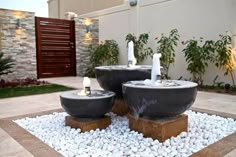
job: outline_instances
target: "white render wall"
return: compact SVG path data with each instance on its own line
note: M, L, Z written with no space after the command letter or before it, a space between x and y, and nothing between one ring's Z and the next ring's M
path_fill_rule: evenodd
M156 41L153 39L163 33L168 33L171 29L176 28L178 29L181 36L180 42L178 47L176 50L176 61L170 70L170 75L172 79L176 79L182 76L186 79L192 77L186 69L187 65L182 51L184 47L181 45L181 41L185 41L194 37L198 38L202 37L205 39L210 39L217 40L219 34L223 34L227 31L231 32L231 34L236 34L236 0L139 0L138 6L134 7L130 7L127 1L124 5L82 15L79 17L98 18L99 20L99 35L100 41L108 39L115 39L119 44L121 52L120 57L120 64L126 64L127 60L127 51L125 37L128 33L140 34L143 33L150 32L150 40L149 44L156 52ZM219 75L218 82L222 81L226 83L231 83L231 80L229 76L224 76L222 71L210 65L207 70L203 78L205 84L211 84L216 75ZM151 59L147 59L143 64L151 64ZM233 46L236 47L236 39ZM236 72L233 73L236 79Z

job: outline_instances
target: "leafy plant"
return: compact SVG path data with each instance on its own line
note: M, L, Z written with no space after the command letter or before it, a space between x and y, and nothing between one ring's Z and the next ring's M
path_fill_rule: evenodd
M210 40L206 41L203 45L200 45L198 41L194 39L190 39L192 40L188 40L185 44L184 42L181 42L185 45L186 44L186 48L182 51L185 53L185 57L188 64L187 70L191 73L193 77L193 81L197 82L198 84L203 85L203 81L202 77L205 72L207 65L208 67L208 62L209 60L213 60L212 54L214 53L214 41ZM200 38L200 42L202 42L202 39L204 38Z
M176 29L174 29L170 31L169 36L165 36L164 34L161 34L161 38L157 41L157 52L161 53L162 55L161 59L160 57L161 64L163 67L164 77L168 79L169 79L169 75L168 75L170 64L174 63L175 61L175 52L174 48L177 47L179 39L180 35L179 37L178 30ZM158 39L157 37L156 39Z
M86 75L92 77L96 76L95 75L95 71L94 71L96 66L105 65L109 65L116 64L118 63L119 55L119 50L117 42L114 40L104 40L106 41L102 42L98 45L89 45L89 50L88 48L90 55L90 63L91 63L89 67L86 72Z
M233 53L232 54L232 50L231 43L232 45L232 40L231 36L227 35L219 35L220 37L220 39L215 42L215 50L216 54L215 59L215 65L219 68L224 70L226 72L223 74L227 75L230 74L232 81L234 87L235 87L235 83L233 74L234 66L235 66L233 61L233 57L235 57Z
M14 72L10 69L12 69L13 65L15 65L13 60L9 57L5 58L2 56L5 54L1 53L0 54L0 75L8 74Z
M133 34L129 34L126 36L127 46L129 42L132 41L134 42L134 54L137 61L137 65L138 64L144 61L148 56L152 56L153 54L153 50L149 47L147 45L149 37L149 34L147 33L143 33L142 35L141 33L138 39Z

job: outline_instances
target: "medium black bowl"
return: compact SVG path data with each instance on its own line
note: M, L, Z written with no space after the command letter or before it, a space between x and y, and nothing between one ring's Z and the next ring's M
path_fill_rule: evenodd
M61 105L69 115L79 118L98 118L102 117L107 113L111 111L113 105L115 93L113 92L99 90L95 90L91 91L91 96L83 96L76 94L81 92L81 90L77 90L75 91L64 92L62 95L61 93L60 97Z
M122 83L124 83L128 81L137 80L141 80L150 79L151 75L151 66L144 65L142 66L138 66L135 68L128 68L127 66L123 65L115 65L113 66L104 66L96 67L95 70L97 80L99 84L104 90L108 91L112 91L116 93L116 96L121 97L123 96L122 91Z
M130 110L136 116L146 117L151 119L161 117L170 117L178 115L184 112L191 107L194 102L196 98L197 92L197 84L192 82L186 81L174 81L181 86L166 87L148 86L143 84L143 81L131 81L123 84L123 88L124 98L127 103Z

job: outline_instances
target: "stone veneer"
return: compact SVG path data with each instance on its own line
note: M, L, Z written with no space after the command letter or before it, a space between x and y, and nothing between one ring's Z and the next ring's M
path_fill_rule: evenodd
M10 57L14 60L15 64L12 70L15 72L5 75L0 76L1 78L6 79L20 79L28 77L33 78L37 78L36 53L36 48L35 25L35 14L32 12L18 11L16 10L0 9L0 52L4 53L4 57ZM90 63L88 48L90 44L98 44L99 41L98 36L98 24L99 24L97 19L89 19L90 27L90 32L86 34L86 27L87 21L84 19L75 18L76 40L76 62L77 76L84 76L87 68ZM18 18L21 19L21 28L17 28L16 24Z
M37 74L36 69L36 59L35 36L34 12L30 12L20 11L14 10L0 9L0 31L1 35L0 42L1 43L0 52L4 53L4 57L11 56L15 63L15 65L13 69L14 72L7 75L0 76L2 77L0 78L9 79L19 79L28 77L35 78L36 78ZM18 17L21 21L21 28L17 28L16 25Z
M95 44L96 46L99 42L99 28L98 30L99 24L98 19L89 19L74 18L75 22L76 36L76 63L77 75L80 76L84 76L89 64L90 64L90 61L88 48L90 44ZM88 33L86 33L86 26L87 22L90 23L90 32Z

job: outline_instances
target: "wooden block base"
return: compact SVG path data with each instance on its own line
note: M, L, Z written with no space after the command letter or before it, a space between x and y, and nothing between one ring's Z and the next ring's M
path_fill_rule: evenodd
M123 99L120 99L116 98L112 109L112 112L120 116L122 116L126 115L129 111L128 106Z
M151 137L151 138L159 140L160 142L164 142L167 139L173 136L177 136L178 135L182 132L187 132L188 126L188 116L184 114L178 116L170 119L166 119L152 120L141 118L135 119L135 117L129 113L128 116L129 121L129 125L130 129L137 131L144 134L145 137Z
M65 125L68 126L72 127L73 128L80 128L82 133L83 132L84 132L92 130L100 129L104 129L110 125L111 123L111 118L108 116L103 117L105 118L95 119L80 119L70 116L66 116L65 119Z

